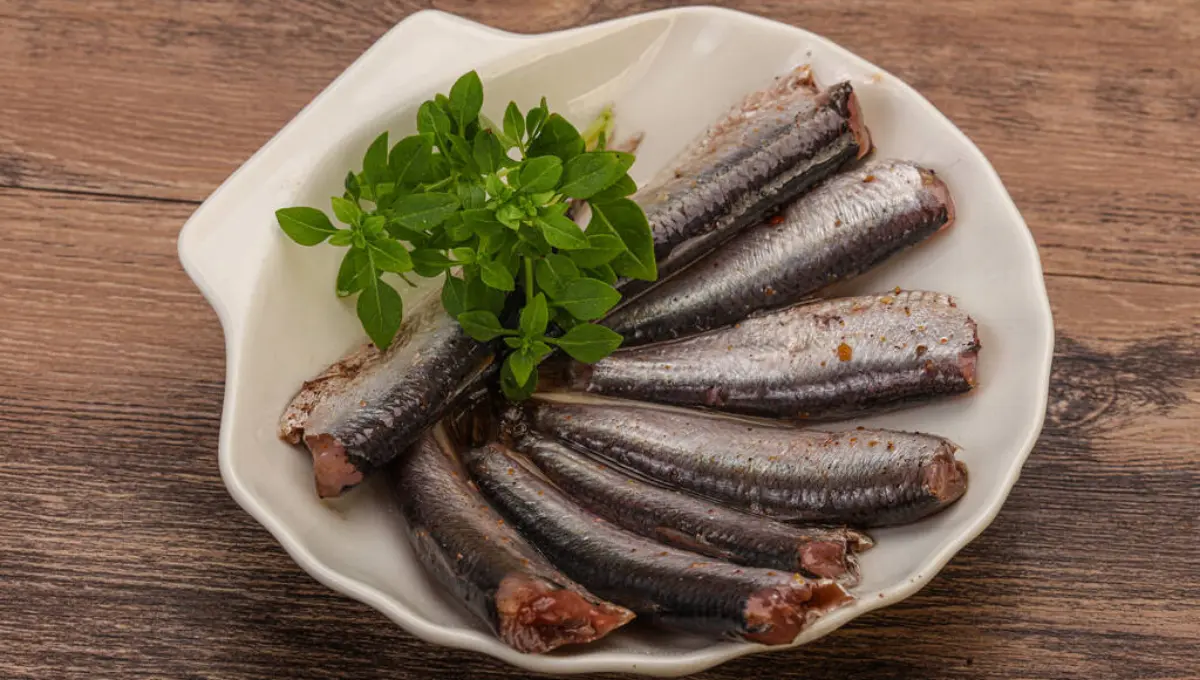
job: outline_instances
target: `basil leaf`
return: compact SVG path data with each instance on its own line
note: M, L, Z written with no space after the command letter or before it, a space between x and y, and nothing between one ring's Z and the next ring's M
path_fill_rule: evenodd
M483 89L481 81L476 71L472 70L459 78L450 89L449 96L449 106L450 112L457 124L460 131L465 131L469 123L476 121L483 105Z
M459 167L474 173L479 173L475 165L472 145L462 136L452 134L448 136L447 140L449 144L450 154L451 160Z
M473 148L473 158L481 173L493 173L503 165L501 160L504 156L504 150L501 142L491 130L482 130L474 137Z
M550 155L531 158L525 161L520 171L520 190L525 193L536 193L551 190L555 188L563 174L563 163L559 158Z
M584 141L574 126L559 114L551 114L546 120L537 136L530 144L528 155L539 157L549 155L557 156L564 162L584 151Z
M376 277L371 277L369 282L359 295L356 306L357 314L364 329L374 344L382 351L388 348L400 327L403 315L403 302L399 294L389 285Z
M622 342L622 336L608 328L592 323L578 324L567 331L565 335L557 339L556 344L574 359L584 363L594 363L612 353Z
M501 369L500 380L502 391L507 398L514 401L520 401L526 399L533 394L536 389L538 379L536 370L532 371L524 383L516 380L513 374L511 365L509 361L505 361Z
M572 260L581 267L588 268L607 264L626 250L624 243L618 236L607 234L591 234L589 229L587 236L589 248L572 251L569 254Z
M461 212L450 215L442 225L443 232L449 241L453 243L460 243L468 240L474 235L470 228L466 223Z
M551 214L536 218L536 223L551 246L564 250L570 250L586 248L590 245L586 236L577 224L563 215L555 215Z
M575 264L565 255L556 253L547 256L538 262L535 268L535 277L537 285L548 294L551 299L557 299L563 292L568 284L580 277L579 271Z
M440 274L455 264L441 252L433 249L418 249L411 252L410 256L413 270L423 277L432 277Z
M335 196L331 198L332 209L336 218L343 223L350 225L357 225L362 215L362 210L357 204L344 198Z
M618 278L616 273L609 264L605 264L585 270L584 275L597 279L614 286L616 285Z
M568 284L563 292L554 302L565 308L576 318L584 321L600 318L620 300L620 295L611 285L599 280L588 278L580 278Z
M563 181L560 191L568 197L586 199L610 186L626 173L616 152L588 152L573 157L565 164Z
M549 321L548 305L544 294L538 293L520 312L519 325L522 335L529 337L538 337L544 334Z
M517 142L509 137L496 123L486 116L481 113L478 118L480 122L482 130L486 130L491 132L500 144L502 152L505 152L512 147L517 146Z
M539 363L547 356L553 352L553 350L547 343L540 341L535 341L529 344L529 350L535 361L535 363Z
M566 331L582 323L574 318L569 312L561 308L555 309L554 318L554 323Z
M525 215L524 211L517 205L513 203L505 203L498 208L495 213L495 217L497 221L510 229L517 229Z
M637 190L636 184L627 173L607 188L591 196L589 200L592 202L608 202L634 194Z
M389 221L386 226L386 230L389 235L398 240L406 242L418 247L425 245L428 240L428 235L424 233L407 228L395 221Z
M517 235L525 248L522 253L538 257L551 253L552 249L550 245L540 230L522 222L517 231Z
M355 232L349 229L343 229L338 231L329 238L329 244L331 245L340 247L350 245L354 240Z
M469 303L467 293L467 283L460 278L447 275L441 293L441 301L444 309L450 317L456 317L469 310Z
M416 185L427 177L433 152L433 145L429 138L423 135L411 135L399 141L392 149L389 155L389 165L396 185Z
M337 230L327 216L322 211L308 207L291 207L277 210L275 214L281 228L287 236L300 245L313 246L321 243L334 234Z
M376 138L368 148L363 160L363 175L368 184L374 185L391 180L388 164L388 133L385 131Z
M364 289L376 275L370 258L365 250L357 248L350 248L343 258L337 274L335 292L340 297L345 297Z
M382 215L372 214L361 221L360 228L365 234L373 238L377 238L382 237L385 233L386 218Z
M444 153L450 151L446 140L451 131L451 122L444 110L432 101L425 101L418 110L418 131L423 134L427 134L433 136L439 147Z
M500 199L504 198L511 191L496 174L488 174L485 178L485 187L490 197Z
M524 348L509 355L506 361L513 379L518 384L524 384L529 381L530 376L536 364L534 358L528 350Z
M357 202L361 196L361 192L357 176L353 171L349 171L344 181L344 186L346 195L357 203Z
M396 273L404 273L413 269L413 262L409 253L401 244L393 240L384 238L367 243L367 250L374 265L379 270Z
M492 288L503 291L513 291L515 288L515 282L512 274L502 261L491 260L479 262L480 270L480 276L483 282Z
M442 193L421 193L404 196L397 200L392 209L394 219L404 226L415 230L426 231L438 225L459 208L459 200L450 194Z
M480 277L476 277L467 279L467 294L468 308L474 310L485 310L498 315L503 309L506 297L504 292L488 286Z
M526 117L526 129L529 139L533 140L540 131L546 119L547 113L546 109L539 107L534 107L527 112Z
M482 185L478 183L461 179L457 186L457 194L462 207L466 209L479 209L484 207L486 203L486 193Z
M506 135L513 140L520 146L520 141L523 139L526 127L526 122L515 102L510 101L505 111L503 119L503 128Z
M620 236L628 251L617 256L612 263L613 269L622 276L649 281L657 280L657 270L654 253L654 247L649 225L644 213L638 205L628 198L623 198L614 201L601 203L590 203L594 219L603 219L611 229Z
M459 324L468 335L479 342L488 342L506 333L506 329L501 325L495 314L489 311L477 310L461 313L456 318Z
M465 224L473 233L481 237L485 235L489 235L493 236L505 228L503 224L496 220L496 212L485 208L464 210L461 214Z
M504 342L508 347L516 349L521 347L525 342L522 338L518 337L504 337Z

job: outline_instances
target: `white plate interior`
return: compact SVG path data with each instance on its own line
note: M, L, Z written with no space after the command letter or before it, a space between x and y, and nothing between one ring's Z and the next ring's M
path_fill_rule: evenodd
M509 98L527 108L545 93L554 109L582 124L608 102L616 104L618 133L646 132L633 175L643 181L743 95L800 64L811 64L820 84L852 80L876 145L875 156L911 159L936 170L948 182L959 208L955 227L840 289L846 293L882 291L895 286L951 292L980 324L979 387L972 395L851 423L933 432L960 443L972 485L963 499L947 511L916 524L873 532L879 545L864 556L858 603L816 623L799 642L826 634L855 616L910 595L992 520L1011 487L1042 425L1052 346L1052 326L1037 253L1027 229L989 164L967 138L903 83L833 44L797 29L731 11L697 8L660 12L546 36L511 36L433 11L412 16L387 35L236 174L191 218L179 240L182 261L218 310L226 329L229 364L219 460L233 496L280 540L301 565L330 586L377 607L416 635L435 642L483 651L529 669L558 672L617 670L662 674L692 672L761 647L638 628L620 632L595 645L539 657L517 654L500 643L424 574L404 538L399 518L380 484L369 484L332 503L321 503L313 492L309 457L275 438L275 420L301 383L363 339L351 305L334 297L332 285L341 249L296 247L278 232L272 210L289 205L326 206L371 140L384 127L396 138L413 132L415 105L468 68L478 68L485 83L486 113L497 120ZM421 54L420 66L409 72L414 54Z

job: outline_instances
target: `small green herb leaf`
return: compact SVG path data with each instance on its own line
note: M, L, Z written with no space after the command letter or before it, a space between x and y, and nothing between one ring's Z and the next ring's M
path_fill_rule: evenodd
M575 264L565 255L556 253L547 256L538 262L535 268L535 276L537 285L549 295L551 299L556 299L561 296L567 285L579 278L579 271Z
M460 278L447 275L441 293L441 302L448 315L455 318L469 310L469 305L467 293L467 283Z
M506 297L505 292L488 286L480 277L476 277L467 281L467 294L468 308L472 310L484 310L498 315L503 308Z
M395 184L402 186L413 186L428 178L433 147L429 137L422 135L411 135L401 140L392 149L389 155L389 163Z
M310 207L292 207L276 210L276 216L281 228L287 236L300 245L313 246L321 243L334 234L337 230L329 219L327 215L321 211Z
M586 199L610 186L625 174L621 159L616 152L590 152L574 156L565 165L563 183L559 190L568 197Z
M525 120L515 102L510 101L505 111L503 121L503 128L506 135L513 140L520 146L520 141L523 139L526 127Z
M589 243L584 233L576 223L563 215L549 214L545 216L537 218L536 223L550 245L563 250L573 250L587 248Z
M480 171L485 174L492 173L503 167L505 155L502 143L492 131L484 129L475 136L473 144L473 158Z
M343 223L350 225L357 225L363 214L361 208L354 202L341 197L331 197L332 209L336 218Z
M343 247L349 245L355 241L355 232L349 229L343 229L338 231L329 238L329 244L334 246Z
M383 271L397 273L404 273L413 269L413 262L409 253L399 242L385 238L367 243L367 250L375 267Z
M426 231L438 225L459 208L460 203L457 197L444 193L421 193L404 196L397 200L393 207L393 217L402 225L411 229Z
M380 350L387 350L400 327L403 315L403 302L399 294L390 285L373 276L359 295L356 307L358 316L369 337Z
M528 137L531 140L537 136L546 120L548 114L547 110L539 106L529 110L526 115L526 129Z
M592 234L589 229L587 236L589 247L585 249L571 251L569 255L575 263L584 268L596 267L607 264L626 250L624 243L618 236L609 234Z
M517 381L512 372L512 366L509 361L505 361L501 370L500 379L502 391L507 398L514 401L521 401L531 396L536 389L538 379L536 370L531 371L523 383Z
M611 354L622 342L622 336L608 328L592 323L575 325L563 336L557 339L556 344L574 359L586 363L593 363Z
M347 197L357 202L361 196L361 190L359 184L357 175L352 171L349 171L344 181L344 186Z
M518 384L523 384L529 381L530 376L536 364L534 358L528 348L523 348L510 354L506 361L509 367L514 381Z
M609 263L586 269L582 274L591 278L597 279L614 286L617 282L618 278L616 273Z
M480 342L487 342L507 333L506 329L501 325L495 314L489 311L477 310L461 313L456 317L458 322L469 336Z
M458 247L451 250L455 262L467 264L471 264L475 262L475 252L472 248L464 247Z
M565 308L576 318L582 320L590 320L600 318L620 300L620 295L611 285L599 280L588 278L580 278L568 284L562 294L554 301L559 305Z
M515 282L512 274L506 266L501 261L479 261L481 280L490 287L502 291L511 291L515 289Z
M376 275L369 256L365 250L357 248L351 248L346 253L342 260L336 279L336 294L340 297L345 297L364 289Z
M459 78L450 89L449 96L449 109L460 131L465 131L468 124L476 120L482 107L483 99L483 89L481 81L476 71L470 71Z
M594 219L603 219L611 229L620 236L628 251L617 256L612 263L613 269L622 276L650 281L657 280L657 270L654 255L653 241L648 222L644 213L638 205L627 197L610 202L591 204Z
M637 190L636 184L628 174L625 174L609 187L591 196L589 200L595 203L613 201L634 194Z
M486 193L481 183L461 180L457 185L456 192L462 207L466 209L482 209L486 204Z
M425 101L418 110L417 126L420 133L433 136L444 153L449 151L446 141L447 137L450 133L451 125L450 119L442 108L432 101Z
M365 180L368 184L373 185L391 181L388 165L388 133L385 131L376 138L368 148L363 158L363 172Z
M549 319L548 305L544 294L539 293L521 310L519 322L521 333L527 337L539 337L545 332Z
M520 171L520 183L522 192L531 194L551 190L555 188L563 174L563 162L556 156L540 156L526 160Z
M529 156L539 156L553 155L558 157L565 162L584 151L584 142L575 127L559 114L551 114L546 120L537 136L531 143L529 149Z
M525 344L525 339L518 337L504 337L504 343L509 347L514 349L519 348Z
M410 255L413 269L418 274L424 277L432 277L440 274L455 264L439 250L431 249L416 249Z

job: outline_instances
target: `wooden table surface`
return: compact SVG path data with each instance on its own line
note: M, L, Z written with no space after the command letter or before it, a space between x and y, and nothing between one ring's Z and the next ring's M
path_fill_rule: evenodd
M408 636L373 610L330 592L300 570L268 534L230 500L217 473L216 452L224 373L222 333L216 318L176 262L175 234L199 202L391 25L417 9L433 6L518 32L544 32L672 4L639 0L523 2L278 0L0 0L0 394L0 630L0 678L321 678L516 677L524 675L480 655L437 648ZM1000 517L923 591L900 605L866 616L808 648L733 662L703 675L708 678L1171 678L1200 677L1200 341L1200 6L1193 0L801 1L749 0L733 5L821 33L912 83L977 142L1001 174L1039 243L1059 334L1046 429Z

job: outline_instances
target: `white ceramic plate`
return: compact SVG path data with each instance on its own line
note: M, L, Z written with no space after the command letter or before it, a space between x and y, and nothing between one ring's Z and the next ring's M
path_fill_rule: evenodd
M278 230L272 211L290 205L326 206L373 137L386 128L396 137L412 133L416 105L473 67L484 77L487 113L496 120L510 98L527 107L544 94L555 109L584 122L607 102L616 102L620 132L646 132L633 175L643 181L743 95L800 64L810 63L821 84L852 80L877 147L876 157L900 157L924 163L945 177L958 203L958 222L952 229L845 286L846 292L925 288L953 293L980 323L980 387L969 396L862 421L866 424L929 431L961 443L972 481L966 496L949 510L917 524L873 532L879 545L864 556L857 603L817 621L795 644L810 642L868 611L897 602L915 592L997 515L1040 431L1045 408L1054 333L1035 243L993 169L977 148L928 102L898 79L824 39L795 28L734 11L689 7L646 14L563 32L528 37L506 33L438 12L416 13L386 34L216 191L185 224L178 243L182 264L217 311L226 333L227 377L219 456L221 472L233 497L274 535L301 566L324 584L379 609L411 633L433 643L481 651L527 669L551 672L628 671L665 676L693 672L764 648L642 628L621 631L598 644L542 656L522 655L504 646L425 576L402 534L399 518L378 484L368 484L334 503L320 503L313 490L309 457L275 438L276 418L302 382L362 340L352 307L332 295L340 249L295 247Z

